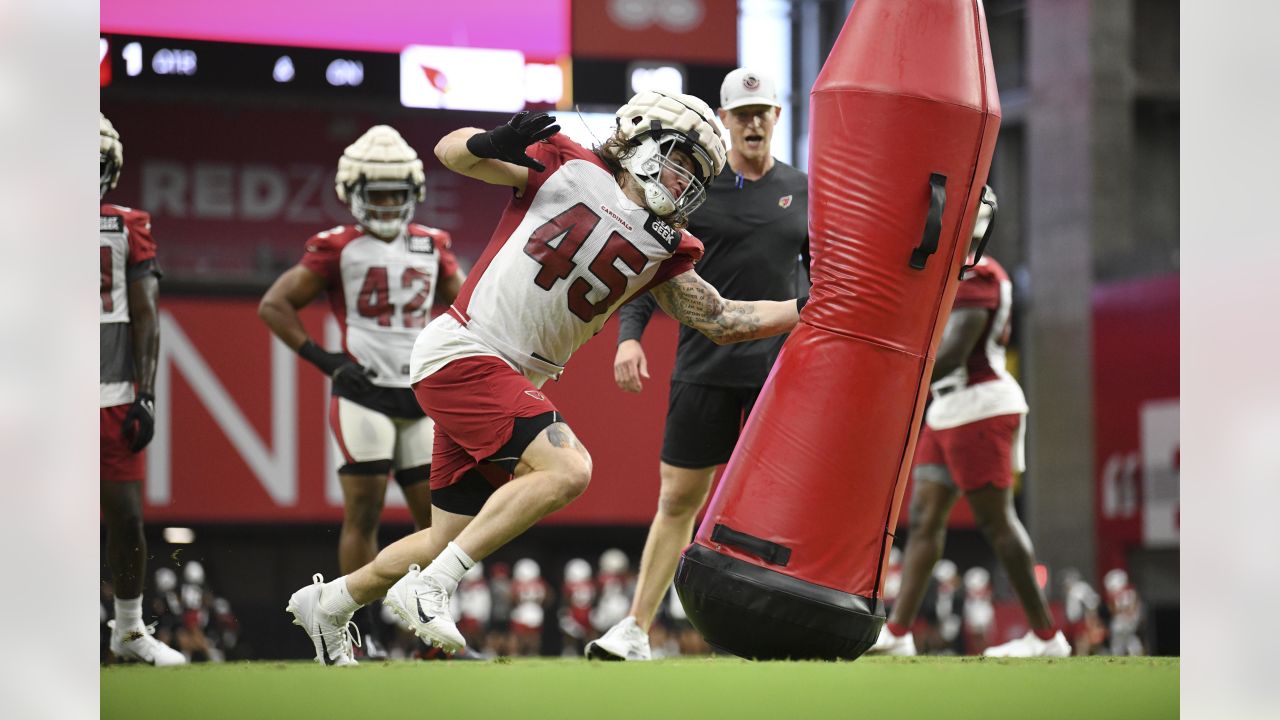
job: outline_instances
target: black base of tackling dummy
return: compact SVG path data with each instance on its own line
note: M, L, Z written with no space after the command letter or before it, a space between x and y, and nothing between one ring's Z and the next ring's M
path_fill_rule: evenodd
M820 586L720 554L702 545L692 544L681 557L674 582L688 619L712 646L741 657L753 659L856 659L874 644L885 620L883 607L869 599Z

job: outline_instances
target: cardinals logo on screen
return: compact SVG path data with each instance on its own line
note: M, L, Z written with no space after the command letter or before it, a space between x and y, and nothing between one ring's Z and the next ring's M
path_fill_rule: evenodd
M442 93L448 92L448 83L447 76L441 71L435 68L423 66L421 68L427 79L430 84Z
M778 202L779 207L784 208L788 208L792 203L793 195L787 195L780 198Z
M524 55L518 51L417 45L406 47L401 54L400 69L401 103L407 107L504 112L514 112L524 108L526 96Z

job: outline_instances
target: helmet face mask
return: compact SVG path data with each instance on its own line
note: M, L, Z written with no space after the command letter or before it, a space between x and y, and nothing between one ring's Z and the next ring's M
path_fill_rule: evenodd
M414 213L416 206L425 196L425 177L421 160L395 129L385 125L379 125L371 128L354 143L346 148L338 164L335 187L339 199L346 204L360 224L373 235L386 240L394 239L404 232Z
M412 184L408 181L374 181L362 180L350 193L350 209L353 215L365 228L378 237L387 238L397 237L412 219L416 206Z
M622 160L622 165L640 185L644 193L647 207L657 215L675 226L685 226L688 216L706 200L706 173L711 164L706 158L706 153L697 144L687 150L675 135L668 135L660 138L647 137L640 141L632 154ZM673 152L681 150L701 172L693 173L673 157ZM681 188L678 194L663 181L664 177L671 179L676 186Z

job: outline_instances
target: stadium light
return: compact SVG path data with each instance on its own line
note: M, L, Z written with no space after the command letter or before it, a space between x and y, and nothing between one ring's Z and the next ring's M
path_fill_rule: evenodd
M195 542L195 534L193 529L185 527L166 527L163 531L163 537L166 542L170 544L189 544Z

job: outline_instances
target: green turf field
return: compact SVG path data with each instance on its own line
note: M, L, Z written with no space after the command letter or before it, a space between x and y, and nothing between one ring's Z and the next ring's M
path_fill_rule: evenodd
M924 718L943 720L1002 718L1096 720L1103 718L1177 718L1179 710L1179 660L1175 658L1087 658L1024 660L924 657L920 658L866 658L850 663L800 662L753 662L724 658L677 659L627 664L588 663L582 660L526 659L468 662L420 662L366 663L354 668L327 668L304 662L261 662L164 668L113 666L101 669L102 717L140 720L148 718L246 720L250 718L397 719L425 718L526 720L535 718L652 719L699 719Z

